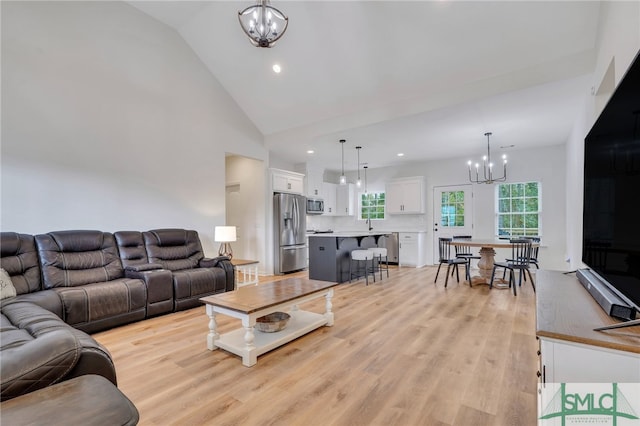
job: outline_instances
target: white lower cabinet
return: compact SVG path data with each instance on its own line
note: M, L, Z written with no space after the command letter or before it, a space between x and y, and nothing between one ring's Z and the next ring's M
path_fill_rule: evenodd
M399 232L399 266L404 266L421 267L426 265L426 232Z
M541 382L546 383L579 383L640 382L640 357L636 354L588 345L540 337Z

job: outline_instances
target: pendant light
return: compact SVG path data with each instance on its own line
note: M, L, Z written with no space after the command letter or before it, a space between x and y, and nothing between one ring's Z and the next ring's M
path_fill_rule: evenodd
M483 157L483 172L482 174L483 178L480 177L479 168L479 163L475 163L475 178L472 177L472 162L468 161L468 167L469 181L473 183L479 183L492 184L495 182L501 182L506 180L507 176L507 162L506 155L502 155L503 165L503 175L497 179L493 175L493 164L491 160L490 146L489 139L492 134L490 131L484 134L487 138L487 155Z
M338 142L340 142L342 149L342 166L341 175L339 179L339 184L342 185L346 185L346 177L344 171L344 143L347 141L344 139L342 139Z
M277 9L269 5L269 0L260 0L254 5L248 7L243 10L238 12L238 18L242 29L249 38L251 43L256 47L271 48L276 42L286 31L288 24L288 17Z
M363 165L364 173L364 193L367 194L367 172L368 164L367 166L365 162L365 165Z
M362 185L362 184L360 176L360 149L363 147L359 146L356 146L357 154L357 180L356 185L359 189Z

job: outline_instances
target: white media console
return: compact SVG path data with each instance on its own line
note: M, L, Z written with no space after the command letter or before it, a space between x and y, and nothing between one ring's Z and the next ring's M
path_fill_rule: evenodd
M607 315L574 275L566 275L561 272L539 270L536 274L536 313L537 328L536 333L540 344L539 375L541 384L550 383L640 383L640 326L599 331L594 331L595 328L611 325L622 322Z

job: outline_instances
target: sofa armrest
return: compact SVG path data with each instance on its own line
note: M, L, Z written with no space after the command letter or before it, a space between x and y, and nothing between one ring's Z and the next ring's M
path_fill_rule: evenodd
M163 313L169 312L173 310L173 301L174 297L173 282L173 275L171 271L167 269L159 269L136 271L132 269L125 268L125 277L143 281L147 291L147 311L146 316L148 317Z
M231 262L229 257L225 256L220 256L213 258L204 258L200 260L199 265L201 267L208 268L217 267L221 268L225 271L226 279L225 287L225 291L233 291L235 288L235 269Z
M199 262L199 267L208 268L216 267L220 266L219 262L223 260L230 260L229 257L225 256L217 256L219 257L211 258L202 258Z
M147 264L132 265L126 266L125 269L125 273L128 271L135 272L139 272L163 269L162 265L155 263L145 263Z

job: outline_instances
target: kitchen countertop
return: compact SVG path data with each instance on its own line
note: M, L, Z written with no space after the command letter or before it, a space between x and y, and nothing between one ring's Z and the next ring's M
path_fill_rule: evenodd
M338 237L339 238L360 238L370 236L378 236L390 234L392 232L376 231L364 231L360 232L354 231L349 232L343 232L323 233L312 234L314 233L307 234L308 237L334 238Z

